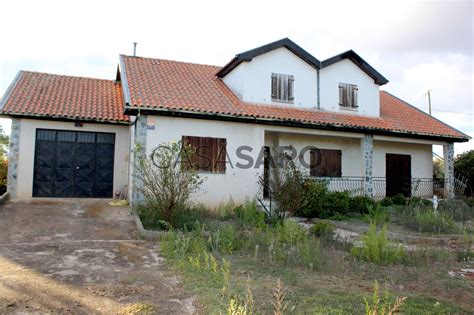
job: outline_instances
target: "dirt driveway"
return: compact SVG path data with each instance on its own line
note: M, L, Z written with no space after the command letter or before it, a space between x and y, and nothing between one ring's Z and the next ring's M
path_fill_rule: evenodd
M194 311L192 298L183 293L176 278L162 274L161 260L156 243L142 241L136 234L135 227L127 207L113 207L108 205L106 200L72 199L67 200L49 199L37 199L29 201L11 202L0 206L0 314L49 313L79 313L86 314L105 313L110 314L123 313L128 314L141 309L149 309L153 305L153 312L164 314L188 314Z

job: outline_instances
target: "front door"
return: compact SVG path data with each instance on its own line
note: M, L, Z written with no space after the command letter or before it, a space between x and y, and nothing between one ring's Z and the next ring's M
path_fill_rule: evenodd
M395 154L386 154L386 196L393 196L401 193L406 197L411 197L411 155Z

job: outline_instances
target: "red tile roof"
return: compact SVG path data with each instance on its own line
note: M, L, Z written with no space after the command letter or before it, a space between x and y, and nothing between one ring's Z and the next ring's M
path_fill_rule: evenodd
M247 103L241 101L216 75L220 67L158 59L125 56L121 56L122 79L126 78L127 86L124 83L126 108L131 109L138 107L143 109L164 110L171 110L241 117L247 117L282 122L294 122L317 126L378 130L398 134L413 134L425 136L434 136L464 140L470 137L419 110L385 91L380 91L380 100L381 112L379 118L330 112L312 109L300 109L277 106Z
M124 102L121 84L113 81L107 80L32 72L21 71L5 98L5 103L1 110L2 114L15 115L82 120L100 122L129 123L129 118L124 113Z

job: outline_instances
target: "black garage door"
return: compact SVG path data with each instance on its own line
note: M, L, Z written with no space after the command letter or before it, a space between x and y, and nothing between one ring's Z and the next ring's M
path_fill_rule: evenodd
M107 198L113 196L113 172L114 154L115 134L107 133L65 131L37 129L36 136L33 193L33 197L103 197Z

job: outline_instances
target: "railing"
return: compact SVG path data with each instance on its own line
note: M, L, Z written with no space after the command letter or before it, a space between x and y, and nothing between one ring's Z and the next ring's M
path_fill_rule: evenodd
M388 178L389 193L393 194L402 193L407 196L420 197L432 197L433 195L444 196L444 189L445 185L443 181L430 178ZM317 177L315 180L326 183L329 191L346 191L352 197L365 195L364 184L364 177ZM385 197L387 194L387 178L383 177L373 177L373 193L375 198ZM455 185L455 195L462 195L464 188L462 185Z
M268 181L266 181L263 177L259 176L258 181L259 186L259 190L256 197L260 204L262 208L267 214L269 216L273 215L272 214L272 206L273 192L270 185Z

